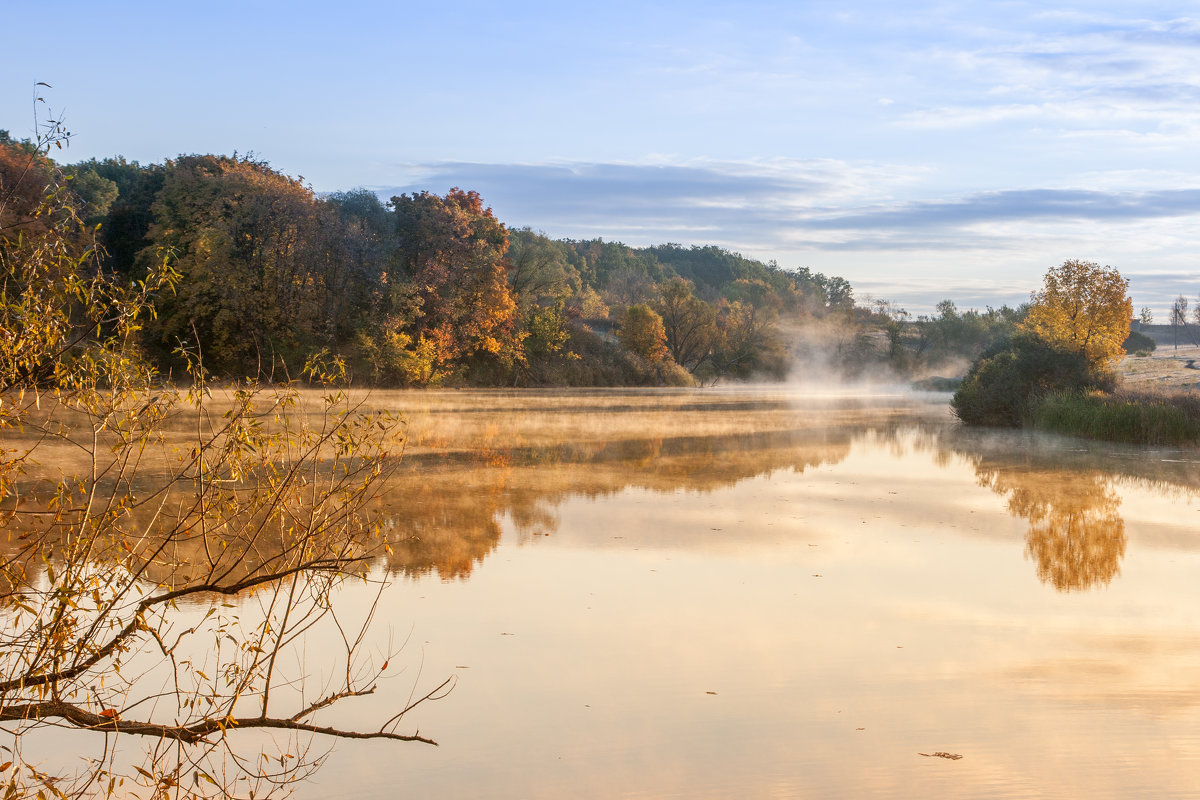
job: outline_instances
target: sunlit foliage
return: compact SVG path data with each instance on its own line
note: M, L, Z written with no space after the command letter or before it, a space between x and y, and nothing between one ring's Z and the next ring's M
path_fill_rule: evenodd
M628 306L621 320L617 333L622 344L630 351L651 363L659 363L671 356L667 344L667 336L661 316L648 306L643 304Z
M1022 326L1051 344L1082 353L1094 369L1111 369L1124 353L1122 345L1129 333L1133 306L1128 294L1128 280L1122 277L1116 269L1091 262L1072 259L1046 272L1043 289L1033 295L1032 304Z

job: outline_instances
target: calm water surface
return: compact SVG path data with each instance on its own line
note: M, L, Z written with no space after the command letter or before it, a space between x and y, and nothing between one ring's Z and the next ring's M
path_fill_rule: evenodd
M414 712L404 727L438 739L440 746L342 742L298 797L593 798L802 797L1196 797L1200 784L1200 454L1095 445L1022 433L974 433L955 426L943 396L842 398L766 390L541 393L457 392L387 396L408 415L410 444L402 470L379 503L393 548L385 622L406 645L404 673L337 721L379 720L378 710L456 674L453 693ZM366 591L349 586L340 601L366 603Z

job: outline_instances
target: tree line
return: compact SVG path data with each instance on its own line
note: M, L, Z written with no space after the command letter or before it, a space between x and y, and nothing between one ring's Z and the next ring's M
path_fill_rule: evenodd
M0 181L22 185L28 208L9 203L7 224L18 227L34 224L21 219L59 170L76 213L94 229L101 268L120 279L140 280L166 262L174 288L156 297L156 317L145 324L141 344L159 368L179 369L187 351L197 350L213 373L232 378L276 370L296 371L310 353L323 350L345 356L357 379L384 385L564 385L688 383L762 374L781 377L787 366L786 322L851 312L855 303L849 282L805 269L788 270L718 248L668 244L644 249L596 240L554 240L533 230L505 226L476 192L452 187L444 196L424 191L382 199L363 189L319 195L300 180L284 175L254 156L187 155L148 166L119 157L61 165L0 132Z

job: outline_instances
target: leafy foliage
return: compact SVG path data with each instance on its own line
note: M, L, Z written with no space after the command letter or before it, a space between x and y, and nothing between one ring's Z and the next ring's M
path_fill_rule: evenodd
M1124 353L1122 345L1129 333L1132 316L1132 302L1128 296L1128 280L1122 277L1116 269L1081 260L1069 260L1047 272L1042 290L1034 295L1032 304L1023 323L1024 328L1049 342L1082 354L1094 369L1111 369Z
M661 363L671 355L667 346L667 336L662 319L649 305L637 304L627 308L621 320L617 335L626 349L651 363Z
M1097 370L1083 352L1049 342L1029 332L1019 332L1010 339L988 350L973 364L952 398L952 408L959 419L968 424L1013 427L1019 427L1029 420L1037 402L1043 397L1055 391L1111 387L1111 374Z
M617 242L553 240L528 228L508 230L475 192L452 189L444 196L426 192L394 197L386 207L373 192L361 189L321 196L253 156L186 155L160 164L144 165L121 158L93 159L63 168L72 178L63 197L89 226L98 225L94 253L96 269L143 281L169 257L178 276L172 290L156 296L157 318L147 319L136 339L160 369L185 370L179 349L202 353L206 367L222 378L254 377L285 381L298 374L308 355L323 350L342 355L359 378L390 385L543 385L599 382L656 383L662 378L615 335L615 323L630 306L648 306L664 318L672 360L695 381L782 374L797 344L784 333L835 315L850 320L856 311L849 283L805 268L788 270L713 246L631 248ZM6 139L11 146L0 154L0 180L10 188L9 216L50 182L58 167L43 153L32 162L19 156L29 148ZM20 224L30 232L44 229L47 219L25 215Z

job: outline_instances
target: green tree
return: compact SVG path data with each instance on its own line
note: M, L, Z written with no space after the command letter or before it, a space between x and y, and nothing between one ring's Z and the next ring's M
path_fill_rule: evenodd
M952 398L952 410L962 422L973 425L1020 427L1028 422L1038 400L1053 392L1071 389L1106 389L1112 386L1113 375L1097 368L1081 350L1069 348L1060 343L1052 343L1028 331L1020 331L1012 337L986 350L970 369Z
M562 245L527 227L509 231L509 247L507 253L507 276L509 284L520 305L536 304L548 300L564 299L579 293L581 286L580 277L576 268L569 263L566 252Z
M99 242L102 246L101 261L107 269L133 277L142 277L135 267L137 254L151 246L149 235L154 218L153 205L164 184L166 169L160 165L143 166L137 162L118 157L100 160L92 159L70 167L78 173L92 173L115 186L117 193L100 220ZM148 259L151 266L155 259Z

